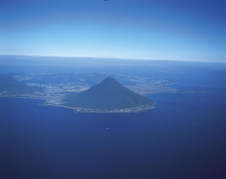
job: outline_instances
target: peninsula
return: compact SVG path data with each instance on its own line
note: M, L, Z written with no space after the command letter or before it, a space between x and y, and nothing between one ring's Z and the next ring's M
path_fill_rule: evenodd
M95 85L87 90L77 93L72 93L68 95L65 95L62 101L62 107L66 107L73 108L77 112L103 113L110 113L137 112L149 109L153 109L155 102L149 98L138 94L130 90L118 82L114 78L109 77L100 83Z

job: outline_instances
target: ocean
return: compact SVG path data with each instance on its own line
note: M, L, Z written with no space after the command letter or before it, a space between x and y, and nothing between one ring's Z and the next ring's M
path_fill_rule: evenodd
M204 93L151 94L147 96L156 101L156 108L139 113L119 114L99 114L77 113L70 109L51 106L40 106L42 100L17 98L0 98L0 179L117 179L194 179L226 179L226 87L225 76L221 76L201 74L170 74L163 73L162 78L170 78L178 81L178 84L169 86L180 89L189 89L199 87Z

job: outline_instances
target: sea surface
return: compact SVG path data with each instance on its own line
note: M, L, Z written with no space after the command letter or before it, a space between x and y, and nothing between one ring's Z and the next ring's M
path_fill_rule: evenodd
M156 101L156 109L138 113L120 114L100 114L76 113L70 109L51 106L40 106L42 100L15 98L0 98L0 179L139 179L226 179L226 84L225 76L188 73L179 74L171 73L162 73L161 78L177 80L178 84L169 86L180 89L200 88L204 93L151 94L147 96Z

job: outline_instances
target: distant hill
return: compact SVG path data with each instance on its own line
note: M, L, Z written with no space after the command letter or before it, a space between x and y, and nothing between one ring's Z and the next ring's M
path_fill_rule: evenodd
M63 100L64 104L62 105L70 107L77 108L78 108L78 111L85 112L105 111L126 112L138 111L153 108L155 103L154 101L144 96L138 95L140 94L135 93L122 85L114 79L110 77L109 77L105 79L105 80L98 84L85 91L78 93L74 93L66 96Z
M28 86L25 82L19 81L13 78L13 76L9 74L0 74L0 96L16 96L27 95L34 94L36 92L43 92L44 90L44 88L33 86Z

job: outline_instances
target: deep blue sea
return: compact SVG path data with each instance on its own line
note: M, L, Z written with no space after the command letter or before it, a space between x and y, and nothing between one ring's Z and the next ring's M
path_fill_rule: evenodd
M0 98L0 173L1 179L226 179L226 81L224 76L185 74L180 75L172 74L168 77L177 80L179 84L170 86L180 89L190 89L196 87L206 92L201 93L154 94L148 96L156 101L156 108L145 112L125 114L94 114L74 113L71 109L49 106L40 106L41 100L12 98Z

